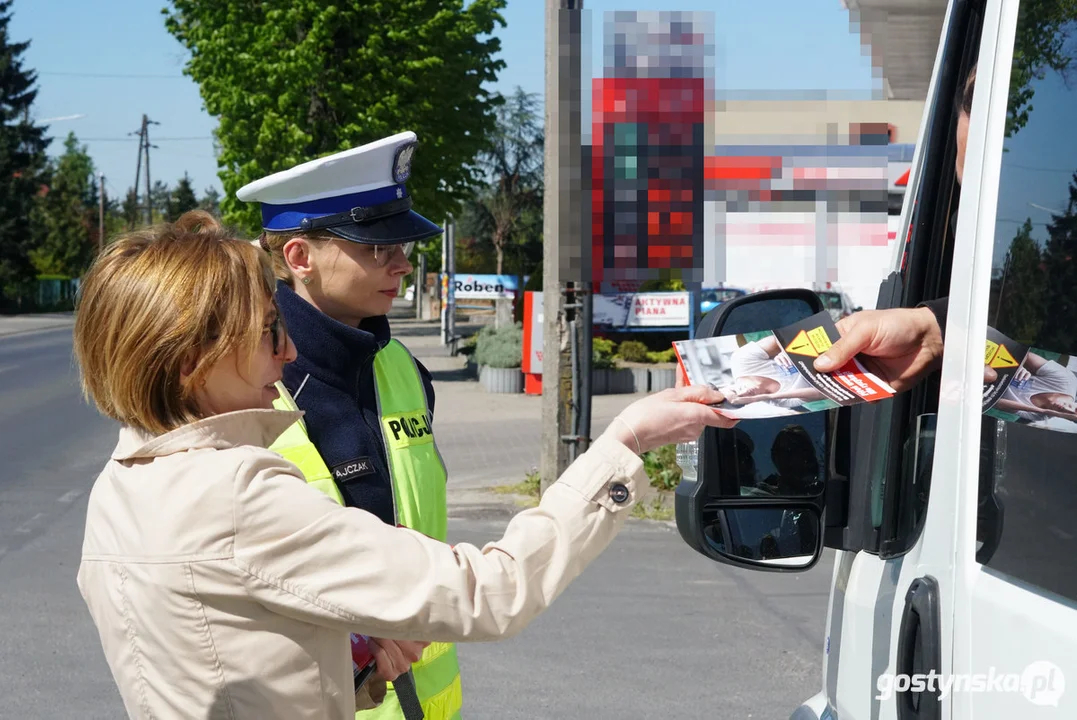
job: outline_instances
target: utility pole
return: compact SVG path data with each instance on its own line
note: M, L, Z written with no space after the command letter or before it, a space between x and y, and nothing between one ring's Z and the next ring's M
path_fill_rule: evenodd
M426 274L426 253L419 253L417 272L414 282L415 315L417 320L422 320L424 312L423 307L425 298L424 297Z
M142 121L142 126L143 144L145 151L145 162L146 166L145 183L145 202L146 224L151 225L153 221L152 214L151 182L150 179L150 151L149 131L148 126L150 122L145 114L143 114Z
M138 202L138 188L141 175L141 170L143 154L143 148L145 137L145 124L137 132L139 136L138 161L136 169L136 175L133 187L135 208L137 208ZM132 216L128 218L128 231L134 230L134 226L135 222L134 217L135 211L132 207ZM135 135L136 131L128 134Z
M591 250L584 247L582 194L590 189L582 181L581 136L581 64L582 0L546 0L545 80L544 239L543 292L543 365L541 487L543 493L567 468L577 440L579 406L573 399L573 371L568 327L575 327L580 319L574 289L583 278L581 263Z
M104 174L99 174L99 223L98 254L103 249L105 242L105 178Z

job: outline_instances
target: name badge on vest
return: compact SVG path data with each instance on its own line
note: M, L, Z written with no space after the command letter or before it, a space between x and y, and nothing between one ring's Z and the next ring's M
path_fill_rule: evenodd
M360 457L338 465L332 468L332 473L336 482L347 482L368 475L375 474L375 469L369 457Z
M432 431L428 422L425 410L421 409L413 411L400 413L393 413L382 418L385 436L393 448L398 448L426 444L433 442Z

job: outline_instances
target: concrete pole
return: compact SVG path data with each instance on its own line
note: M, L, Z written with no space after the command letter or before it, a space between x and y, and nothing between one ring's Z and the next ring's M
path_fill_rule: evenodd
M104 174L99 174L99 233L97 245L97 250L99 254L104 247L105 241L105 178Z
M543 321L541 488L542 492L563 473L570 461L570 448L564 438L573 432L572 372L567 313L565 298L569 280L579 280L578 263L582 248L582 222L581 193L585 191L581 179L581 20L582 0L546 0L545 93ZM577 257L577 271L572 273L572 257Z
M422 321L424 312L426 271L426 253L419 253L418 264L414 281L415 318Z

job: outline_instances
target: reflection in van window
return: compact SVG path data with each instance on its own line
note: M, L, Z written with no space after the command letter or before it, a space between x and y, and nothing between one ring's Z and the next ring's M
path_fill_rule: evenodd
M1077 458L1077 145L1072 136L1077 110L1077 85L1072 82L1077 66L1073 38L1077 38L1077 22L1071 19L1030 28L1029 3L1023 3L1018 37L1039 37L1037 55L1015 52L996 218L989 317L989 324L1010 338L1031 348L1013 383L983 425L977 542L985 547L983 559L997 572L1077 600L1077 482L1073 481Z

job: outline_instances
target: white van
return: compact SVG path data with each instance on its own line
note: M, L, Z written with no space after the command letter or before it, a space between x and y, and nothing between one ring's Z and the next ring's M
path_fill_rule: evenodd
M762 571L803 571L814 567L825 547L836 551L825 637L818 638L822 662L819 694L790 711L795 719L880 720L915 718L1077 718L1077 415L1059 410L1049 419L983 412L985 347L988 326L1077 376L1077 138L1077 5L1070 0L950 0L902 214L901 233L892 273L880 289L878 308L909 307L948 296L942 369L894 399L852 408L764 420L745 420L732 430L708 430L697 445L678 449L686 477L677 491L677 526L688 545L715 561ZM725 335L779 328L822 310L804 290L760 293L728 302L703 319L698 336ZM962 185L955 178L957 102L972 67L977 67Z

